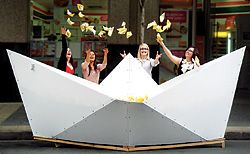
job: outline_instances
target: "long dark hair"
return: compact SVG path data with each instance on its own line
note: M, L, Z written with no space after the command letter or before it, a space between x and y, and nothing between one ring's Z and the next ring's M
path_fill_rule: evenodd
M67 57L66 59L67 52L65 53L66 52L61 52L61 55L59 59L57 68L63 71L66 71L67 61ZM75 68L73 64L73 55L71 54L70 62L73 67L74 70Z
M196 55L199 59L199 52L197 48L198 47L193 46L190 46L185 50L184 54L182 58L185 59L186 59L185 55L186 51L190 48L194 48L193 54L192 55L192 59L196 59L195 58Z
M176 65L175 63L174 70L174 71L176 75L180 75L184 73L181 71L181 67L179 66L182 62L185 58L186 59L185 55L186 51L190 48L194 48L193 54L192 55L192 59L194 59L195 59L196 55L198 57L199 56L199 52L197 48L195 46L192 46L188 47L185 51L181 61L179 65ZM191 59L192 64L193 62Z
M98 69L97 68L96 55L95 51L91 50L91 52L93 52L95 56L95 59L93 63L94 67L94 70ZM90 64L89 66L88 64L89 72L88 76L90 76L91 68ZM85 56L85 60L87 55L87 53Z
M66 39L66 35L62 34L62 50L61 55L58 62L57 68L63 71L66 71L67 59L66 57L67 53L68 47ZM71 65L72 63L73 69L75 69L73 65L73 56L71 51L71 56L70 61Z

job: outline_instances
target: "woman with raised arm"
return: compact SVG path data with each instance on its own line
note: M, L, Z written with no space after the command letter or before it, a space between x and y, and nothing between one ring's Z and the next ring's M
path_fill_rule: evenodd
M73 59L72 53L70 49L71 48L68 48L66 40L66 29L62 27L61 29L62 41L62 49L61 56L60 56L57 68L68 73L73 74L74 74L75 70L74 72Z
M158 40L157 38L157 41L163 49L166 54L171 61L175 64L177 65L178 76L200 66L199 60L197 56L198 56L198 49L192 46L186 49L184 56L182 58L174 55L172 53L166 46L163 42L162 40Z
M158 50L155 58L155 59L150 58L150 51L149 46L145 43L143 43L139 46L137 54L137 59L138 61L142 66L147 73L151 76L152 76L151 72L153 67L155 67L160 63L159 60L161 58L162 54L158 54ZM125 51L124 50L124 53L120 53L120 54L124 59L126 55Z
M107 56L109 51L108 48L104 48L106 49L103 49L104 55L102 64L97 64L96 61L96 55L94 51L91 51L89 48L86 52L86 56L85 61L82 63L81 68L82 66L82 71L83 77L87 80L91 81L98 84L99 82L100 72L106 68L107 64Z

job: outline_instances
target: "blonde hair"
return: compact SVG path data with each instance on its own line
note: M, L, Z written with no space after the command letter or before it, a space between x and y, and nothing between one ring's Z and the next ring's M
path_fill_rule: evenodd
M148 54L147 57L148 61L150 58L150 51L149 46L145 43L141 43L143 44L140 44L138 49L137 58L140 60L142 60L141 55L140 49L142 46L146 46L148 48L147 53Z

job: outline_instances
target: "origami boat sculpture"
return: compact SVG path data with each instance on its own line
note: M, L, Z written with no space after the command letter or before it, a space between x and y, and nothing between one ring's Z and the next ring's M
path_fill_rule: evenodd
M211 141L223 138L224 136L233 100L244 53L246 48L244 47L229 54L207 63L198 68L164 83L158 86L130 54L123 59L118 65L103 81L100 85L88 81L79 77L74 76L42 63L14 52L7 50L18 86L32 131L33 135L36 139L46 139L53 142L64 141L68 143L86 143L86 145L106 145L126 147L152 146L155 145L168 145Z

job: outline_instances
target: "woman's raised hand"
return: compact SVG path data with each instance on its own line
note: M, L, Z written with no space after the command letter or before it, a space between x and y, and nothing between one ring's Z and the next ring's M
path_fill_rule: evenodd
M66 33L66 28L62 27L61 28L61 34L65 35Z
M158 50L157 52L155 60L156 58L157 60L161 58L162 54L161 53L159 54Z
M104 54L108 54L109 51L108 48L104 48L103 50Z
M126 53L124 49L123 53L121 53L119 54L123 57L121 58L125 58L126 57Z

